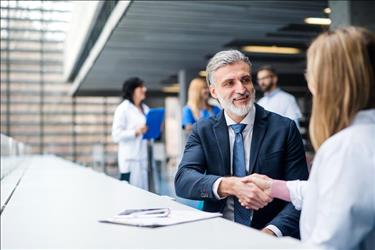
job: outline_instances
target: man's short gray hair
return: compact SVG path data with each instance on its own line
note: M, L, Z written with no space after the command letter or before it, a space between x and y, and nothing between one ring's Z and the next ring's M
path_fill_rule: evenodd
M213 73L220 68L227 65L236 63L237 62L242 61L248 64L251 69L251 65L252 66L250 61L249 58L244 55L244 54L237 50L224 50L226 51L221 51L215 54L209 61L207 65L206 70L207 75L206 80L208 85L215 85L215 83L213 79Z

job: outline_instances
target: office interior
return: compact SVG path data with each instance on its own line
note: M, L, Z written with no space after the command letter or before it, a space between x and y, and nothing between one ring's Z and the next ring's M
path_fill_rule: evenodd
M75 167L110 178L107 185L120 185L117 158L118 145L111 138L111 130L114 111L122 100L121 89L123 83L127 78L137 76L144 80L147 91L146 103L150 108L165 107L165 118L161 136L148 145L153 158L149 166L149 191L171 202L176 202L199 210L201 203L176 197L173 182L186 140L181 125L181 111L186 102L188 85L193 78L206 76L205 69L208 59L220 50L232 48L240 50L248 56L252 63L252 78L256 80L256 71L262 65L271 64L277 69L280 87L294 96L302 113L299 129L303 139L308 163L312 162L314 153L309 137L309 122L312 100L304 75L306 64L306 51L311 41L321 32L345 25L359 25L374 31L373 5L370 1L129 1L1 1L1 170L2 200L1 204L2 232L19 221L6 220L7 210L17 210L12 203L17 197L31 165L40 167L38 174L32 174L35 182L51 166L65 164L68 168ZM26 239L24 245L12 238L16 231L2 233L2 247L9 248L17 247L26 248L59 247L59 240L52 242ZM78 183L72 184L64 173L64 168L60 169L62 178L66 178L67 191L75 193L87 183L82 179L77 179ZM82 243L66 242L61 247L96 248L107 247L103 245L90 245L84 235ZM144 248L170 246L159 242L150 246L145 243ZM259 86L254 82L257 100L262 96ZM192 243L186 242L186 247L196 247ZM130 248L138 247L129 240ZM123 246L114 244L106 246L114 247ZM174 235L174 231L169 229L169 235ZM52 175L57 179L61 175Z

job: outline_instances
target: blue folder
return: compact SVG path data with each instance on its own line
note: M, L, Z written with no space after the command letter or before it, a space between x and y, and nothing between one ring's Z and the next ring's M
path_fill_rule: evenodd
M148 128L147 132L143 135L143 139L155 139L159 137L161 132L161 128L164 118L164 108L154 108L150 109L146 116L146 124Z

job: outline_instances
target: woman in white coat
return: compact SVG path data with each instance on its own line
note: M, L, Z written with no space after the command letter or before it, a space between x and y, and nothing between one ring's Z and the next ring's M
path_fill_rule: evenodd
M254 175L247 177L247 181L251 181L268 192L272 197L291 201L297 209L301 209L300 230L302 240L325 249L375 249L375 78L374 74L375 64L375 34L362 28L348 27L324 33L317 38L308 49L307 76L308 86L313 96L313 106L310 127L310 137L314 147L317 151L308 181L287 181L273 180L263 175Z
M112 135L113 141L118 143L118 162L120 174L121 174L120 179L127 181L131 184L146 190L148 190L147 161L148 157L147 150L147 140L142 139L143 135L147 130L145 114L146 115L149 109L143 102L146 96L146 88L142 80L136 77L125 80L123 87L123 96L124 100L116 109L114 116L112 130Z

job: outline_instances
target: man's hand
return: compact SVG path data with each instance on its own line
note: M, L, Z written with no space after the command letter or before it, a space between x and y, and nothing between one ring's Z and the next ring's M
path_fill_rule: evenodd
M242 178L242 181L245 183L252 183L262 190L269 196L271 196L272 180L273 182L273 180L265 175L258 174L254 173L254 174Z
M272 236L276 236L276 234L271 230L267 228L263 228L261 231Z
M272 201L272 198L264 192L258 187L254 184L249 182L243 181L243 178L235 177L224 177L220 183L218 188L218 192L219 196L223 197L227 196L232 195L236 196L239 200L242 206L247 207L245 208L257 210L265 206Z
M238 190L237 188L237 197L242 206L246 207L248 209L258 210L258 209L262 208L272 201L272 198L266 193L256 185L252 183L245 183L241 181L241 185L240 183Z
M269 196L273 198L277 198L286 201L290 202L291 200L289 191L287 185L287 181L281 180L272 179L264 175L257 174L253 174L245 177L241 180L245 183L252 183L259 187L261 189Z

